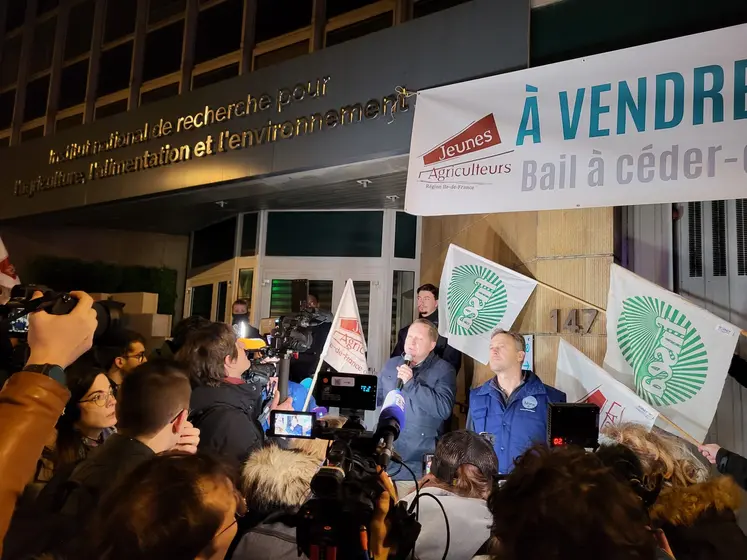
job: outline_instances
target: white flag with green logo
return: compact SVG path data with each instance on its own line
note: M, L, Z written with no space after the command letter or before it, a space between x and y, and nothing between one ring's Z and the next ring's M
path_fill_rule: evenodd
M439 333L447 339L450 346L465 353L483 364L488 364L490 335L497 328L510 329L535 288L536 281L459 247L451 243L446 256L440 284L439 319Z
M616 265L612 265L607 312L607 351L604 362L604 367L685 432L700 442L704 440L715 413L740 332L739 328L674 294ZM677 435L682 435L674 427L660 419L656 425Z

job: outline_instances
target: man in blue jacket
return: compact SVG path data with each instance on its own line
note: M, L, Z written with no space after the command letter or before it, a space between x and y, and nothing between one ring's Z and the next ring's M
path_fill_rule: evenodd
M525 355L523 338L520 334L499 329L491 337L489 366L495 376L483 385L470 391L468 429L480 433L490 434L494 441L494 448L499 460L500 474L507 474L513 469L515 459L522 455L532 444L547 441L547 412L549 403L566 402L566 394L545 384L531 371L521 370Z
M377 402L380 407L386 395L397 387L397 380L401 379L404 384L402 392L405 402L405 425L394 445L395 450L419 480L423 475L423 458L425 454L434 453L437 439L441 433L444 421L451 416L456 396L456 374L453 366L436 355L434 351L438 338L438 332L434 325L425 319L418 319L409 327L403 350L412 357L409 367L402 356L393 357L385 365L380 375L378 389ZM391 470L394 480L412 480L412 475L405 468L393 463Z

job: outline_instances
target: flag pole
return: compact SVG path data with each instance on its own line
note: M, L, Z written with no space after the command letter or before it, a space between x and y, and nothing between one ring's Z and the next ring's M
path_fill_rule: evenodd
M587 307L595 310L601 313L606 314L606 310L600 307L571 294L561 290L543 282L539 281L535 279L538 285L542 286L548 289L553 292L566 297L575 301ZM741 336L747 337L747 330L740 330Z
M670 425L678 430L682 435L683 433L684 438L697 447L703 444L695 439L695 438L663 414L659 413L658 417L660 418Z
M302 411L305 412L307 411L313 391L314 390L323 361L322 355L320 356L314 373L312 379L306 398Z

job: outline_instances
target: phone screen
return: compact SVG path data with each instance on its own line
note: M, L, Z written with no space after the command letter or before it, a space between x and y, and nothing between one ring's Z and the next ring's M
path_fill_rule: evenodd
M290 412L280 411L272 411L270 419L270 435L280 437L303 438L309 439L313 438L312 432L316 414L312 412L300 412L294 411Z
M433 457L433 454L425 454L423 460L423 469L424 475L430 474Z

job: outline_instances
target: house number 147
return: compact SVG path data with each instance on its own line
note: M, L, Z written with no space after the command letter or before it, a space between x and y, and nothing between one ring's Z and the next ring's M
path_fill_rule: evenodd
M571 309L566 316L561 325L561 315L559 309L553 309L550 314L551 324L551 332L563 332L581 334L588 334L590 331L599 312L594 309Z

